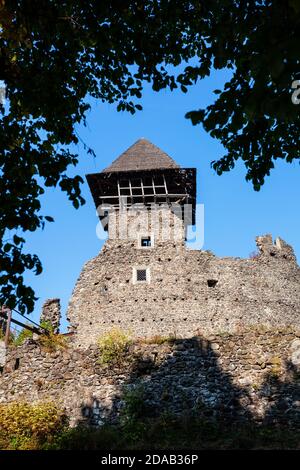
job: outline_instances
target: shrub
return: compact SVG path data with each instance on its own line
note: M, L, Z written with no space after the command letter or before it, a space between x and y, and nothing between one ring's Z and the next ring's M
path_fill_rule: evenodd
M49 334L44 334L39 336L39 342L42 348L48 352L52 352L57 350L60 349L66 349L67 347L67 343L66 339L63 335L59 334L56 334L52 332L49 332Z
M99 363L104 365L115 364L120 362L124 357L129 347L132 342L129 334L116 327L112 329L107 333L100 337L98 341L99 350L100 354Z
M59 409L56 405L50 402L31 404L24 402L12 402L12 403L0 405L0 426L1 432L0 449L15 449L19 450L36 449L40 448L45 443L54 439L55 435L63 431L67 424L67 419L63 411Z
M142 440L146 433L148 424L145 420L149 411L148 407L145 400L145 388L141 384L132 388L128 388L124 391L123 400L123 406L120 412L120 423L123 437L126 442L134 443Z
M15 346L21 346L27 339L31 339L33 335L33 332L24 328L23 328L15 338L14 337L13 344Z
M66 339L63 335L55 333L53 325L48 321L41 321L40 326L49 332L47 333L39 335L39 340L38 340L41 345L46 351L51 352L55 351L58 349L65 349L67 346Z
M121 410L120 417L121 423L124 424L130 422L135 422L146 414L145 399L145 390L143 385L139 385L132 388L128 388L124 391L123 398L123 406Z
M40 335L38 340L40 344L46 351L50 352L54 351L58 349L63 349L67 347L66 340L63 335L54 333L54 329L52 324L47 321L42 321L40 326L48 331L48 335L46 332ZM24 328L20 332L17 337L14 338L13 343L14 346L21 346L27 339L31 339L33 336L33 332L29 330Z

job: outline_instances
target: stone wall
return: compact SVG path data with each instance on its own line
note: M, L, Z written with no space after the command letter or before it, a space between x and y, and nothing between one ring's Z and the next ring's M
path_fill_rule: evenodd
M98 256L86 263L77 282L70 301L67 315L78 346L87 346L96 342L99 336L114 326L131 331L135 337L151 336L157 334L174 334L178 337L188 337L198 333L213 333L223 331L234 331L241 326L260 324L271 326L296 325L300 327L300 270L291 247L279 238L274 244L270 235L257 238L258 254L249 259L229 258L219 258L210 252L186 249L183 236L175 240L165 240L160 234L155 238L153 248L138 248L138 234L147 232L143 219L142 230L136 225L128 239L108 239ZM135 283L133 274L134 268L148 268L150 275L150 283ZM148 227L150 234L152 229Z
M0 403L20 400L34 402L42 400L53 400L65 409L73 425L81 421L100 426L104 421L115 422L124 403L124 391L140 386L144 389L145 404L151 415L167 411L178 414L192 410L214 416L223 415L236 419L252 419L259 422L276 421L300 425L300 332L289 328L268 330L258 327L232 334L216 334L205 337L198 336L176 340L172 343L150 344L141 341L133 343L126 357L120 364L112 366L99 365L99 353L95 345L85 349L74 348L71 343L64 351L47 352L35 340L16 348L9 348L6 365L0 378Z

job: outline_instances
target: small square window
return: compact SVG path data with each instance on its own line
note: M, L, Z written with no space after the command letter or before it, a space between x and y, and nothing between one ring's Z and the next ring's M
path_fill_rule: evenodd
M132 277L133 284L146 284L144 283L150 284L150 268L146 266L137 266L133 268L133 279Z
M142 282L147 280L147 273L146 269L137 269L136 274L136 278L137 282Z
M145 237L141 237L141 247L151 247L152 245L151 237L149 236Z

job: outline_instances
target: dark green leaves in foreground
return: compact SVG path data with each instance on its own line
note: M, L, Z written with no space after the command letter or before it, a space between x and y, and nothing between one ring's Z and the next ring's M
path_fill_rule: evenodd
M300 120L300 106L292 103L292 82L300 76L300 0L273 0L268 2L250 1L229 1L219 2L207 26L207 41L211 46L208 53L214 67L219 68L226 66L233 69L232 79L225 84L224 90L216 90L217 100L205 109L189 112L186 116L195 125L201 123L206 131L223 144L225 151L223 156L211 164L219 175L234 168L236 161L242 159L247 170L246 179L252 182L255 190L259 190L272 169L276 159L284 159L287 163L299 158L300 154L299 140Z
M133 113L142 106L135 101L141 98L143 81L150 81L156 90L166 87L176 88L175 78L166 71L167 64L179 64L195 55L195 35L186 36L188 25L200 7L181 1L144 2L122 1L36 0L0 0L0 79L5 82L9 109L0 108L0 186L1 202L0 225L0 303L24 312L33 310L35 295L31 288L24 285L23 277L26 270L31 270L37 274L41 272L41 264L37 256L23 253L23 241L10 241L14 234L23 238L25 232L43 228L44 224L53 220L50 214L45 216L41 213L40 197L48 187L59 187L65 193L76 209L85 202L80 194L81 176L68 177L68 168L76 166L79 158L70 149L77 145L79 139L74 128L80 123L84 123L89 107L87 100L89 96L108 103L116 103L117 110ZM84 146L88 153L93 155L93 151Z

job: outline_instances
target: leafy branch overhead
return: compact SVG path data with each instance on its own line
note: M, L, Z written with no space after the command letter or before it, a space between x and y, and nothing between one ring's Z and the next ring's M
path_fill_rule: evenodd
M77 165L78 157L69 147L80 142L75 126L85 122L89 96L104 102L115 103L118 111L134 112L141 109L140 101L144 82L150 82L154 90L179 88L184 92L196 81L210 75L212 69L231 68L232 78L218 94L216 101L204 110L192 111L187 116L195 124L202 123L207 131L224 145L225 153L213 166L219 174L233 168L237 159L242 158L247 168L247 177L258 190L278 157L290 161L298 157L299 108L291 103L290 86L299 68L299 39L300 0L236 1L153 0L149 1L115 0L91 1L67 0L0 0L0 80L5 81L8 108L0 107L0 190L1 194L0 235L0 302L24 312L33 310L35 296L32 289L24 285L23 274L28 269L40 274L41 264L37 256L23 253L23 232L37 230L53 218L41 214L40 197L47 187L61 187L76 208L85 202L80 193L81 176L68 177L68 168ZM175 67L184 64L179 73Z
M217 69L228 67L232 69L232 78L225 85L223 90L215 90L217 100L205 109L189 112L186 117L190 119L194 125L201 123L211 136L218 139L224 146L225 154L218 160L211 163L218 174L233 169L237 160L242 159L247 169L246 179L252 182L255 190L259 190L272 169L276 159L285 159L288 163L299 157L300 106L296 106L291 100L293 80L300 77L300 51L299 47L300 27L300 0L270 0L268 1L232 1L214 2L220 6L214 9L214 13L207 23L207 34L206 39L208 44L207 59L213 67ZM200 62L204 58L200 52Z

